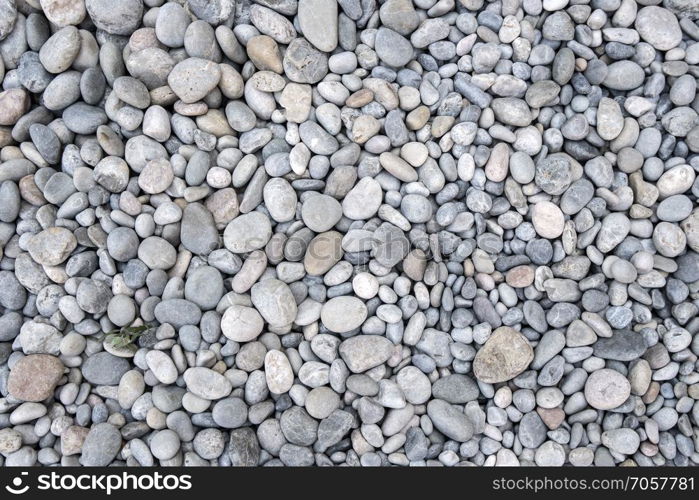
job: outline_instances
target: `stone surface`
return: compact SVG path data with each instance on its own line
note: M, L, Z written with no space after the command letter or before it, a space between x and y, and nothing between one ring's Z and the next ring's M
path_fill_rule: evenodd
M509 327L500 327L494 331L488 340L478 352L473 362L474 375L480 380L487 383L495 383L507 381L515 377L527 369L534 357L533 350L524 336Z
M7 383L7 389L10 395L18 400L36 402L45 400L52 395L56 386L62 377L64 369L63 363L56 357L44 354L32 354L22 358L12 367Z

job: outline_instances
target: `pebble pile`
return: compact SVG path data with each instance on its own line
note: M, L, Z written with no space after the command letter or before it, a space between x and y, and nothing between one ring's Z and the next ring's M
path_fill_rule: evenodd
M0 466L217 465L355 466L472 465L699 465L699 98L699 3L681 0L0 0Z

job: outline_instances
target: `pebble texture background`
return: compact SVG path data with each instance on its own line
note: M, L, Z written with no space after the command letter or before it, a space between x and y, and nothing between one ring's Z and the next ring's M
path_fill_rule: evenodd
M699 465L699 97L699 3L684 0L0 0L0 464L5 465L472 465Z

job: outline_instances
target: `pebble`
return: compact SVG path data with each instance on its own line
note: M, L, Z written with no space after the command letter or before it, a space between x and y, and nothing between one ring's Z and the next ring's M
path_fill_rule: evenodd
M56 357L44 354L31 354L20 359L13 366L7 381L7 390L12 397L22 401L38 402L46 399L52 395L63 374L64 364Z
M666 9L652 5L638 10L634 24L636 30L642 39L650 44L656 49L663 51L667 51L679 45L682 39L682 34L679 22L673 13Z
M629 396L631 391L631 387L629 381L620 373L610 369L604 368L592 373L587 379L584 390L585 398L589 405L600 410L608 410L616 408L625 402Z
M559 207L553 203L546 201L540 201L532 208L532 223L537 234L545 238L554 239L560 237L564 230L565 220L563 213Z
M122 437L118 429L109 423L102 422L97 424L91 428L86 436L82 445L82 452L80 456L80 463L84 466L94 466L103 467L109 465L122 448Z
M183 375L184 381L188 390L194 395L207 400L217 400L229 395L232 389L232 384L227 378L211 369L203 367L194 367L186 370Z
M63 263L77 246L77 242L75 237L72 232L67 229L60 227L52 227L43 231L32 237L28 244L27 249L34 260L40 264L51 266L55 266Z
M349 369L354 373L361 373L384 363L392 354L392 343L384 337L376 335L360 335L346 340L340 344L339 352Z
M284 327L293 322L297 314L297 308L295 300L291 290L286 284L281 281L274 279L269 279L255 284L251 290L251 300L256 309L268 324L274 327Z
M320 313L320 318L324 325L330 330L339 333L343 333L351 331L359 327L367 317L368 311L366 305L360 300L354 297L346 296L331 298L322 307Z
M338 6L335 0L328 1L322 0L299 0L298 5L298 21L301 31L306 39L318 49L324 52L331 52L337 47L338 41Z
M172 70L168 76L168 84L177 97L182 100L182 102L190 104L199 101L209 94L219 83L221 76L221 72L217 64L212 61L194 57L191 57L178 63Z
M534 358L534 353L526 338L512 328L504 326L496 329L477 353L473 363L474 374L478 380L488 383L494 383L503 382L515 378L527 368Z

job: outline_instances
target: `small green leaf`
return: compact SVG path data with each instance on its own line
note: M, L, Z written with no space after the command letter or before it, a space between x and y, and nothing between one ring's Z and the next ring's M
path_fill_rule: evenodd
M116 329L109 332L106 337L105 340L118 349L126 347L134 342L143 334L150 330L153 326L146 324L136 326L125 326L120 329Z

